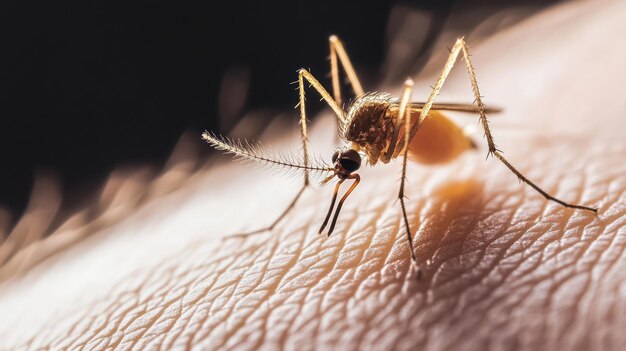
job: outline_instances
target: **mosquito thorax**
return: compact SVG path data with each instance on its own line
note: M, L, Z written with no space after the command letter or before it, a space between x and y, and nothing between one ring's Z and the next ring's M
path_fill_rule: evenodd
M343 150L338 150L333 154L332 159L333 165L334 163L335 172L340 178L344 178L359 169L361 164L361 158L360 154L356 151L352 149L341 149Z
M395 115L390 108L396 100L392 95L385 93L369 93L357 98L350 106L347 115L347 121L343 131L343 135L344 139L355 144L361 150L367 155L369 163L374 164L378 161L382 151L387 148L388 141L396 129L394 123ZM387 159L381 160L386 163Z

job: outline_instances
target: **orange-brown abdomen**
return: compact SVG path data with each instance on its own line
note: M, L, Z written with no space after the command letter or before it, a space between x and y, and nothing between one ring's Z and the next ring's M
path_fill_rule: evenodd
M457 157L466 150L475 148L473 142L468 138L460 127L440 112L431 110L428 117L422 123L409 145L409 158L414 161L425 164L437 164L449 162ZM412 120L417 120L419 115L417 111L412 112Z

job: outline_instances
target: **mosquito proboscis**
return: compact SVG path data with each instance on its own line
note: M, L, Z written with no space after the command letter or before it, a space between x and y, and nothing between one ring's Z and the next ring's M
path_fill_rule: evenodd
M568 203L549 194L522 174L507 160L496 146L487 119L487 114L498 110L487 108L482 99L467 45L463 37L457 39L435 84L426 102L414 102L410 100L414 82L409 78L405 81L400 99L386 93L374 92L366 93L363 88L341 41L334 35L329 38L331 75L333 96L329 94L319 81L305 68L298 71L299 108L303 156L301 160L291 158L266 156L255 147L246 142L238 142L205 131L201 137L213 146L241 158L304 172L304 181L302 187L284 211L268 226L254 231L233 235L241 237L273 230L295 206L300 197L309 186L311 172L326 174L323 183L338 178L329 209L319 231L320 235L328 225L328 236L333 232L343 204L362 179L357 172L364 157L368 164L387 163L398 157L402 158L401 180L398 193L406 235L413 264L418 265L405 204L405 188L408 156L419 162L429 164L449 162L465 151L477 147L464 131L440 111L455 111L477 113L487 141L488 153L500 161L523 182L530 186L547 199L568 208L587 211L597 215L598 208ZM332 165L312 161L309 156L305 102L305 82L320 94L322 98L337 116L339 133L344 143L332 156ZM434 103L460 54L465 62L474 97L474 104ZM345 111L343 107L339 72L340 63L356 97ZM437 149L430 144L420 143L419 135L424 139L432 134L438 136ZM335 207L340 187L346 181L353 182Z

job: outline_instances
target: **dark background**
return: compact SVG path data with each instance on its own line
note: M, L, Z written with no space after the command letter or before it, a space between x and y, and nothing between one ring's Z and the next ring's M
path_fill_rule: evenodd
M291 1L283 3L263 1L41 1L2 1L0 12L0 204L19 214L27 203L34 178L40 170L52 170L58 175L65 196L71 198L90 188L93 193L114 168L128 164L152 164L158 167L165 161L183 132L190 131L199 135L203 129L226 132L226 126L220 126L218 96L225 72L234 67L247 68L250 84L243 111L265 108L290 111L298 100L291 82L296 81L298 68L307 67L328 86L328 35L335 33L343 39L359 71L372 72L365 80L375 81L375 74L384 57L387 22L391 9L398 1L347 2L339 1ZM403 1L402 5L418 7L436 13L441 23L456 1Z

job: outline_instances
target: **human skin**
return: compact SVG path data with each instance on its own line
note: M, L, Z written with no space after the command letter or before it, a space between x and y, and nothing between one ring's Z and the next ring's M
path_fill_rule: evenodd
M563 5L531 18L471 48L485 102L505 109L491 120L497 146L524 174L560 199L601 208L598 217L551 203L523 184L495 159L485 160L485 146L446 165L430 167L409 163L407 193L409 218L415 233L415 250L422 273L420 281L415 278L397 200L400 163L361 169L362 182L345 205L332 237L316 234L330 201L332 186L310 189L287 218L271 232L243 240L220 240L226 235L259 227L272 221L298 189L300 183L234 162L216 162L189 177L175 192L145 204L139 210L32 269L29 273L0 285L0 349L320 349L324 350L387 349L623 349L626 344L626 259L623 254L626 243L626 140L624 136L626 104L621 87L626 78L626 51L620 47L625 3L575 3ZM333 118L326 114L311 128L312 150L329 160L335 133ZM441 100L464 102L473 99L464 69L455 70ZM424 75L416 79L415 99L425 96L444 60L434 57ZM282 136L271 140L280 148L299 150L297 138ZM458 121L476 125L474 116L452 115ZM482 132L473 137L482 146Z

